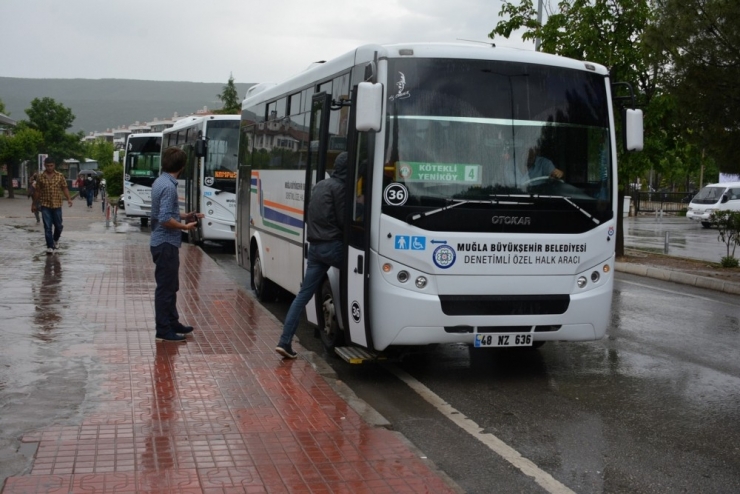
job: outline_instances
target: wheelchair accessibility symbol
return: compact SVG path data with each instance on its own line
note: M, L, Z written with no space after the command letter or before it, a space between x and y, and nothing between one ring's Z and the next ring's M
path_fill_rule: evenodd
M398 250L417 250L421 251L426 249L426 237L421 236L417 236L397 235L395 238L395 248Z

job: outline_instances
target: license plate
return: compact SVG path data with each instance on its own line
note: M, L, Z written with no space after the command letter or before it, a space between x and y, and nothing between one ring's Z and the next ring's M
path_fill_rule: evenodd
M476 347L509 347L532 346L533 340L533 334L476 334L474 345Z

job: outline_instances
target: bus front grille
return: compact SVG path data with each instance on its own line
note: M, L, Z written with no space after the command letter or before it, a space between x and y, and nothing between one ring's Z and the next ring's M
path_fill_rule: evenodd
M513 315L537 315L562 314L567 311L570 300L570 295L440 295L441 310L447 315L455 316L466 315L498 315L502 316Z

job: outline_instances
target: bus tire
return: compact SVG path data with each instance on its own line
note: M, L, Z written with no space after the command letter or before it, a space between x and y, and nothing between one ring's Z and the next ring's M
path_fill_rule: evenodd
M276 296L276 292L274 283L264 276L261 260L259 255L259 251L255 251L252 269L252 287L258 300L261 302L271 302L275 300Z
M147 227L149 222L149 218L145 217L141 217L140 219L140 223L141 227Z
M710 228L712 225L712 223L710 222L701 222L702 227L705 228Z
M326 278L321 286L320 295L316 300L317 306L318 330L319 336L324 346L328 351L333 351L334 347L341 346L344 342L344 335L338 324L336 317L336 309L330 282Z

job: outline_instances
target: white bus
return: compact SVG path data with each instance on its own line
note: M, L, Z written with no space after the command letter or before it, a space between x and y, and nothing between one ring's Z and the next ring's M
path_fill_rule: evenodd
M186 117L178 121L170 128L163 131L163 141L162 150L172 146L180 148L187 153L188 162L178 181L178 191L180 206L183 211L196 211L204 214L197 228L189 232L189 240L193 243L200 243L205 240L218 241L234 241L235 229L235 198L240 115L206 115Z
M162 137L162 133L137 133L128 135L125 144L123 201L126 217L140 218L141 226L147 226L151 212L151 188L154 181L160 174L160 158Z
M304 215L313 183L329 176L339 152L349 153L345 235L345 260L342 270L332 268L306 313L328 348L346 344L380 352L390 346L460 343L482 346L538 346L549 340L585 341L603 338L609 322L612 295L617 221L616 142L612 86L604 66L535 52L453 44L407 44L388 46L368 45L312 68L283 83L249 95L243 100L237 220L237 255L240 266L252 271L252 286L260 299L271 297L275 284L295 294L301 285L305 259ZM627 110L625 139L629 150L642 148L642 112ZM541 170L539 176L527 175L528 160Z

